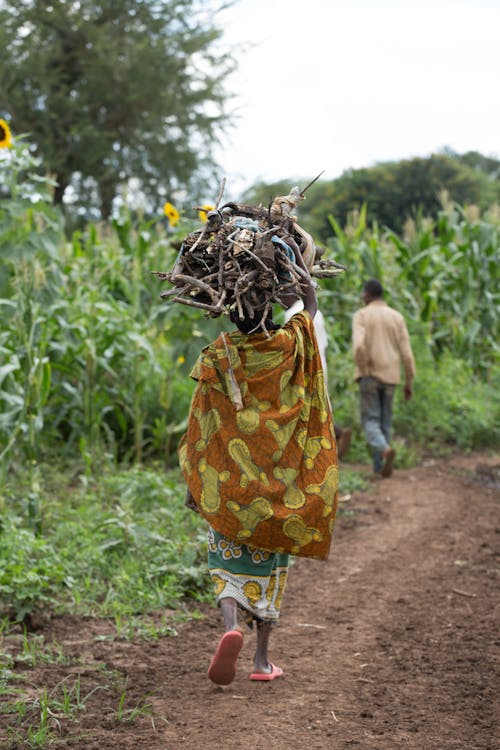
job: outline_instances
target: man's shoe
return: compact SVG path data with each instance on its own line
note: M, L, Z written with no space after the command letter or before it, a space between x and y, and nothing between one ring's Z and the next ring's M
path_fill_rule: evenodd
M382 456L383 462L382 468L380 473L382 477L387 478L392 475L393 467L393 463L395 458L396 452L393 448L389 447L384 451Z
M344 457L348 452L350 448L352 432L351 428L343 428L341 433L337 441L338 457L340 459Z

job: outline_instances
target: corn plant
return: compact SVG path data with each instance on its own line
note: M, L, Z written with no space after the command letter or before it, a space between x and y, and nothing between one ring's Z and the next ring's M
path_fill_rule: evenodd
M176 253L162 221L137 219L125 211L109 225L89 224L69 237L63 236L61 218L49 203L48 185L31 174L38 167L25 144L0 161L7 196L0 203L0 469L5 473L14 462L33 466L31 495L34 521L41 525L36 470L43 457L54 453L81 458L89 475L95 474L103 460L140 461L161 456L167 464L174 461L178 437L184 428L193 386L188 373L201 348L230 324L225 320L207 320L197 311L159 301L160 285L150 272L172 267ZM446 204L436 221L418 215L403 236L366 223L366 206L352 215L344 228L331 215L330 253L350 270L338 278L323 280L319 298L330 331L330 357L336 360L331 382L336 402L348 397L352 370L349 356L352 312L359 306L362 282L371 275L380 279L386 290L386 299L406 316L412 335L423 338L435 361L449 353L469 364L474 374L489 376L498 354L498 292L499 216L493 211L481 218L476 211Z
M498 259L500 255L499 222L479 218L469 219L466 211L456 206L448 206L442 210L436 222L419 221L414 237L405 240L390 232L388 236L395 249L395 261L399 268L398 283L418 313L418 318L426 325L431 346L437 356L447 351L471 364L477 372L486 373L499 353L498 332L500 301Z
M335 333L337 350L346 351L350 345L350 319L355 309L361 305L360 294L363 281L370 277L379 278L386 291L386 299L404 314L412 330L423 333L435 358L448 351L467 362L479 374L487 374L498 357L498 332L500 301L499 283L500 221L498 210L493 208L482 219L477 211L462 208L448 202L444 206L436 221L420 216L408 223L405 237L390 231L381 231L376 225L370 229L366 226L364 210L351 216L346 228L341 228L332 216L330 222L335 234L330 244L334 257L349 268L348 272L336 280L324 282L324 310L330 318L329 323Z

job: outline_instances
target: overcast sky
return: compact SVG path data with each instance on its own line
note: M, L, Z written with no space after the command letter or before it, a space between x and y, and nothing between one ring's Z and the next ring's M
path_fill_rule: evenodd
M460 153L471 150L500 157L500 0L307 0L239 0L234 7L223 12L218 18L229 44L247 44L247 50L238 54L238 70L227 82L234 93L235 125L217 156L222 176L227 176L226 200L237 197L242 190L260 179L267 181L313 176L325 169L324 179L334 179L346 169L368 166L378 162L427 155L448 146Z

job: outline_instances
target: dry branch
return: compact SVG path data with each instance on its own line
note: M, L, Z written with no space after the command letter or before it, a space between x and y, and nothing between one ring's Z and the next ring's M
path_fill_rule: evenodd
M216 317L233 309L240 319L253 317L259 312L255 329L265 329L266 318L271 315L273 302L287 307L284 297L301 296L301 282L309 276L296 262L297 253L301 253L311 276L322 278L335 276L346 269L333 261L323 258L324 250L314 245L312 238L296 222L296 217L290 212L305 197L294 188L288 196L277 196L268 209L231 202L218 208L224 188L223 182L216 200L215 209L207 212L207 220L203 227L186 236L182 243L176 264L170 272L153 272L160 280L169 282L175 288L161 294L162 299L169 297L174 301L204 310L209 317Z

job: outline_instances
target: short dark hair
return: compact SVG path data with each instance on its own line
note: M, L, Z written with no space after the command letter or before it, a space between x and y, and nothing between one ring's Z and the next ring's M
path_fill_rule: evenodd
M378 280L374 279L370 279L366 281L363 288L364 292L368 293L372 298L379 298L383 296L383 289L382 285Z

